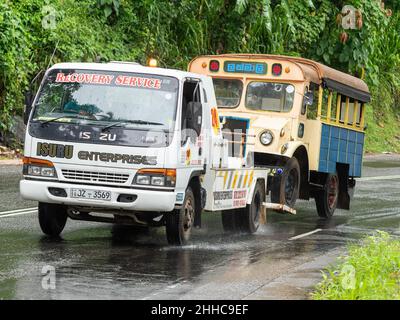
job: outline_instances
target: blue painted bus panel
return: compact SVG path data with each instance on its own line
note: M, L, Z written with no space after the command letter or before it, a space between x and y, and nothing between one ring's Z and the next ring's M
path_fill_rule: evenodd
M322 124L322 133L320 149L319 172L334 173L336 170L336 163L343 163L349 165L349 175L352 177L360 177L361 175L363 150L364 144L364 133L354 131L350 129L342 128L325 124Z

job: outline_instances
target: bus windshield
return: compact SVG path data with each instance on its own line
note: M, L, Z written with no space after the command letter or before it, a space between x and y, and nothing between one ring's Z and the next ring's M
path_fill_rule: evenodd
M242 94L243 89L243 85L241 80L233 79L222 79L214 78L213 81L215 93L217 101L217 107L234 108L239 105Z
M53 70L46 79L36 103L32 121L45 122L65 122L75 124L95 125L102 127L118 126L127 129L150 129L172 131L175 121L177 102L178 80L174 78L149 74L138 74L119 72L111 72L87 70Z
M295 89L294 85L281 83L261 82L250 82L247 87L246 100L246 106L248 109L264 111L279 112L288 112L292 110L294 99Z

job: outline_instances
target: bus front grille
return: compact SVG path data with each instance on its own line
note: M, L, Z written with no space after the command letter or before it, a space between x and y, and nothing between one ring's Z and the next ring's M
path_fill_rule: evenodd
M99 182L114 183L118 184L122 184L127 182L129 178L129 174L108 173L104 172L97 172L77 170L62 169L62 173L65 179L81 181Z

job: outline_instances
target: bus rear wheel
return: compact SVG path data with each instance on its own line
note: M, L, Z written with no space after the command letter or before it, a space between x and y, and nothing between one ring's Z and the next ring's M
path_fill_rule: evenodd
M273 178L271 190L271 202L274 203L284 204L291 208L293 208L297 200L299 195L300 181L300 168L298 160L293 156L286 164L281 175L276 176Z
M339 191L339 179L337 173L333 174L328 174L326 178L325 183L322 190L317 191L315 198L318 215L322 218L326 219L332 217L336 209L338 203Z
M191 233L195 215L195 200L194 195L192 190L189 186L186 191L184 201L181 209L175 210L165 215L166 229L167 240L169 244L174 245L184 245L189 241Z
M68 216L67 213L67 209L65 206L56 204L51 204L39 202L38 208L38 212L39 224L43 233L49 236L54 237L58 237L65 227Z

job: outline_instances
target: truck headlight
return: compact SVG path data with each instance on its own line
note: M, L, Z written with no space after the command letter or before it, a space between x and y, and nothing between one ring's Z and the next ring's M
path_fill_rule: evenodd
M166 187L175 187L176 179L176 169L140 169L136 174L133 180L133 183L139 185L146 185Z
M51 161L39 159L32 158L28 157L24 157L23 162L23 174L29 176L43 177L50 178L57 178L57 174L53 164Z
M260 136L260 142L265 146L266 146L270 145L273 141L273 133L269 130L265 130Z

